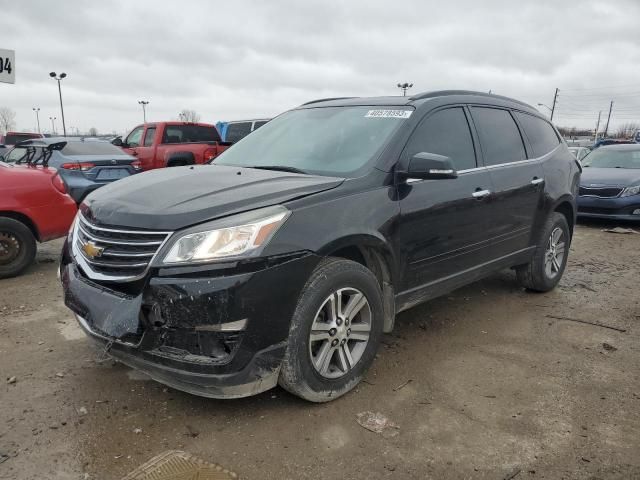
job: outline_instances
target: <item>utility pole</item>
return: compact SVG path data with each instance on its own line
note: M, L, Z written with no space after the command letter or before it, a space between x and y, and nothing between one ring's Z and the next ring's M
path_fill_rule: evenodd
M551 111L550 121L552 122L556 106L557 99L559 91L558 87L557 89L556 87Z
M38 133L41 133L40 125L39 120L39 114L40 108L38 107L34 107L32 108L36 115Z
M141 100L137 102L142 106L143 112L143 120L146 125L146 105L150 104L148 103L150 102L145 100Z
M607 120L604 133L603 138L606 138L610 121L611 116L612 112L613 104L614 104L613 99L610 103L610 106Z
M52 134L55 135L56 133L55 124L55 120L58 118L56 117L49 117L50 121L51 119L52 129Z
M597 141L598 135L598 131L601 118L601 115L602 111L600 110L599 112L597 121L595 129L594 142Z

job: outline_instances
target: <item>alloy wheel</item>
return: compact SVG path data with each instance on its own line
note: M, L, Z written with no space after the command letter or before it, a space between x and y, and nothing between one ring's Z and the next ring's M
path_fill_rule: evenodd
M556 226L552 231L549 238L547 248L545 252L545 273L548 278L553 279L558 275L561 269L565 255L566 243L564 240L564 233L562 229Z
M323 377L335 379L343 376L353 369L358 363L365 351L370 338L372 315L371 308L367 299L363 293L353 288L344 288L335 291L327 297L317 312L312 325L309 340L309 351L312 364L317 372Z

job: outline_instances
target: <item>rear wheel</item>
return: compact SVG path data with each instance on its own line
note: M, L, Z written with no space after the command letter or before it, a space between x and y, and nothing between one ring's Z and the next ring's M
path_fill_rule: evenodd
M555 211L548 218L541 232L534 255L530 263L516 268L517 279L522 286L533 291L544 292L552 290L559 282L565 270L570 243L570 230L565 216Z
M301 292L291 325L287 349L280 373L279 384L291 393L313 402L326 402L345 394L357 385L373 360L380 341L382 330L383 309L379 284L373 273L363 266L353 261L341 259L327 259L318 266Z
M30 229L21 222L11 218L0 218L0 278L6 278L18 275L22 271L33 262L36 254L36 241Z

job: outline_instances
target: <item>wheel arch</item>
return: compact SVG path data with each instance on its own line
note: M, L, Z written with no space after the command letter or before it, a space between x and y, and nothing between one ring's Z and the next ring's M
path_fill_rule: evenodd
M570 234L572 237L576 221L576 209L574 204L569 197L565 197L560 199L554 206L552 211L560 213L565 216L566 219L569 226Z
M35 223L25 214L13 211L4 211L0 210L0 218L10 218L20 222L27 226L37 240L41 242L41 237L37 227Z
M384 311L384 318L383 331L387 333L393 329L395 317L395 293L394 288L396 273L393 267L395 263L393 254L391 249L385 241L373 235L353 235L338 239L326 245L317 252L320 256L344 258L358 263L369 269L376 277L381 288Z

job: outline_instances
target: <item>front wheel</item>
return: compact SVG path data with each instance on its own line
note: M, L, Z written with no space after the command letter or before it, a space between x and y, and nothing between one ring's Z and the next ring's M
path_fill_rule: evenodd
M21 222L11 218L0 217L0 279L16 276L32 263L36 254L36 241L30 229Z
M315 269L300 295L291 323L287 349L280 373L279 383L286 390L309 401L318 402L330 401L348 392L356 386L374 359L382 335L383 309L379 284L372 272L358 263L344 259L330 258L325 260Z
M548 218L541 232L534 255L529 263L516 268L517 279L522 286L532 291L545 292L552 290L559 282L566 267L570 243L570 232L566 217L558 212L554 212Z

